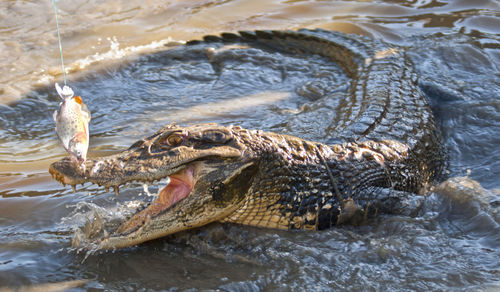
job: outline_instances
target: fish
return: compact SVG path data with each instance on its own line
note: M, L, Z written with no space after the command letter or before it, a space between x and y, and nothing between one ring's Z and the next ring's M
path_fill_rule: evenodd
M91 114L83 100L80 96L74 96L74 92L70 87L66 85L62 88L56 82L55 84L56 90L63 101L59 104L59 110L54 111L53 116L56 125L55 130L58 137L66 151L81 165L86 161L89 142L89 123L91 119Z

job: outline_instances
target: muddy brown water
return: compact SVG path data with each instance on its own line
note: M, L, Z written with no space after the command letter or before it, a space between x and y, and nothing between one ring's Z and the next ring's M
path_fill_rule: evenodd
M117 218L129 209L129 204L145 197L139 185L122 190L120 197L92 185L79 186L75 193L53 181L47 171L49 163L66 156L54 133L52 113L59 105L52 82L61 80L54 17L49 1L0 1L0 214L0 289L24 287L75 280L88 280L75 290L156 290L287 291L291 290L430 291L494 291L500 288L500 6L497 1L402 1L59 1L60 22L70 85L84 97L92 113L90 156L106 155L123 149L138 139L173 121L183 124L214 122L287 133L322 142L321 128L327 114L319 109L316 117L300 116L300 109L314 101L303 97L303 86L315 77L308 66L336 76L328 79L328 86L342 92L347 79L338 67L314 57L307 60L294 56L260 52L252 56L252 62L225 62L217 75L206 61L188 62L171 50L165 50L165 45L225 31L272 29L322 28L369 36L403 47L416 65L422 89L429 99L443 133L449 154L449 179L427 195L426 204L418 217L384 216L362 227L343 227L320 232L288 232L225 224L216 224L114 252L79 252L71 248L72 234L96 214L106 218ZM282 80L279 68L287 68L288 79Z

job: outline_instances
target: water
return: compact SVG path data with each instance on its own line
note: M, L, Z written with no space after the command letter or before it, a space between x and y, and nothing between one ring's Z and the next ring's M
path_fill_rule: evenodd
M306 61L296 56L257 52L240 59L223 58L230 52L221 52L222 68L213 68L201 54L193 53L194 61L187 61L183 51L171 46L166 52L164 45L223 31L266 29L322 28L366 35L404 46L416 65L422 87L429 98L444 136L450 159L449 171L451 179L431 192L419 217L384 216L365 226L339 228L321 232L287 232L232 225L216 224L123 250L88 255L71 249L72 234L95 214L112 218L130 209L108 192L91 185L79 186L76 194L53 181L47 171L48 165L66 155L54 134L52 115L59 102L52 83L62 80L53 13L49 1L0 1L0 122L0 287L18 287L73 280L87 280L78 290L177 290L192 289L249 290L458 290L500 290L500 147L500 32L499 3L494 1L241 1L58 1L63 44L71 85L92 110L90 156L108 155L126 147L172 120L182 124L212 122L289 133L321 142L321 122L329 113L318 109L314 120L297 114L316 98L306 87L313 77L342 93L346 80L339 68L316 57ZM142 185L132 186L120 192L120 199L141 200ZM321 76L312 76L308 66L323 66ZM285 80L281 75L284 67L288 75Z

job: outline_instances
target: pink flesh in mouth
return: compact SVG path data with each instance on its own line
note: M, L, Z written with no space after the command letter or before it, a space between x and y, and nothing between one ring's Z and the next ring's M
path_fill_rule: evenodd
M152 202L150 206L138 213L133 215L128 221L124 223L117 229L116 233L128 233L134 231L146 222L147 218L152 218L169 208L179 201L188 196L194 186L194 167L190 166L170 176L170 183L160 191L157 199Z
M154 216L172 206L179 201L184 198L188 196L194 185L194 181L193 177L194 169L190 167L170 176L170 181L168 185L161 190L158 197L151 205L148 209L150 209Z

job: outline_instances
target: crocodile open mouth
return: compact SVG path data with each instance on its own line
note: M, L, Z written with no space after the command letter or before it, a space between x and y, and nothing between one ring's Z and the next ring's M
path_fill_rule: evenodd
M242 159L242 145L237 141L229 138L232 130L215 125L197 125L185 130L171 124L148 138L140 140L127 149L104 157L90 158L80 165L66 158L51 163L49 171L53 178L65 185L70 185L75 191L77 185L89 183L105 188L107 194L95 200L103 206L89 202L88 206L90 210L85 222L76 229L72 243L73 247L94 250L126 247L211 223L223 220L237 209L251 185L253 175L259 168L251 159ZM111 188L118 197L121 188L128 188L128 184L131 188L118 198L108 194ZM140 186L144 187L144 192L139 191ZM149 185L153 191L149 194ZM144 194L148 195L140 198Z
M169 176L170 180L167 186L158 191L158 197L150 203L148 207L133 215L130 219L125 222L116 230L116 234L127 234L136 230L152 218L155 217L173 206L180 201L188 196L191 192L195 183L194 177L195 173L195 166L190 165Z
M158 193L155 199L147 204L147 207L134 214L127 220L122 223L113 233L115 235L124 235L132 233L152 219L165 212L187 197L193 190L196 180L197 173L200 167L197 163L192 163L178 167L176 171L167 176L148 181L144 180L138 180L135 182L141 182L150 184L156 181L161 182L168 178L168 184L158 190ZM76 191L76 184L84 183L86 179L86 175L78 173L78 176L66 176L59 170L74 171L81 171L81 169L75 168L69 160L63 159L57 166L52 165L49 170L53 177L63 184L70 184ZM116 194L119 195L119 187L126 184L126 182L121 184L112 185ZM94 183L105 186L108 192L109 186L99 181L91 181Z

